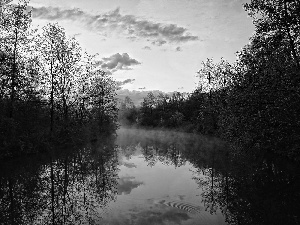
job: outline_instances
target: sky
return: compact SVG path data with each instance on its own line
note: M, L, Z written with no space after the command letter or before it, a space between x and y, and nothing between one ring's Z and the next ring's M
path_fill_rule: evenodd
M33 7L33 20L32 25L41 27L49 23L56 22L65 28L67 35L76 37L82 48L92 55L98 53L99 66L116 80L124 83L123 88L131 90L160 90L166 92L177 91L190 92L195 89L197 81L196 73L199 69L202 61L212 57L217 62L222 57L233 63L236 59L236 54L249 40L254 31L252 20L245 11L242 4L250 0L100 0L31 0L29 5Z

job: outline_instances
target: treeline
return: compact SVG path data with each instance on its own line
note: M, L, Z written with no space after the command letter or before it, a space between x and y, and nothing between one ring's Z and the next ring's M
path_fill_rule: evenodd
M245 8L253 19L256 29L248 44L238 53L238 59L233 65L223 59L215 64L211 58L204 62L198 73L199 82L198 87L193 93L186 95L175 93L171 96L155 96L150 93L144 100L139 110L129 109L137 115L134 121L142 126L183 127L188 130L209 134L219 135L228 140L247 149L259 149L260 153L274 152L294 159L300 159L299 154L300 139L298 135L300 131L300 106L299 102L300 92L300 59L299 55L300 49L300 2L295 0L261 1L252 0L249 4L245 4Z
M33 153L46 149L52 142L65 143L77 139L72 136L87 125L93 126L94 130L103 129L108 126L114 126L117 118L117 111L115 94L117 87L116 82L102 70L98 68L95 57L83 52L76 39L67 37L64 28L56 24L48 24L40 30L31 30L31 13L26 1L20 1L17 5L1 3L0 32L0 147L0 158L26 153Z
M185 93L175 92L171 94L162 94L154 95L151 91L143 101L140 106L136 107L131 99L127 96L120 104L119 109L119 120L122 125L134 125L148 127L162 127L179 129L190 132L197 132L205 134L215 134L218 126L218 111L220 111L219 101L220 93L216 92L207 93L202 91L200 88L191 93Z

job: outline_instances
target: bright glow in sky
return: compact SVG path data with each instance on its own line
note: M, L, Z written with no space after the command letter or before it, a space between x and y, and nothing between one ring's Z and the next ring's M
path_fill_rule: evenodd
M236 59L235 52L240 50L247 43L254 30L251 19L247 15L242 6L248 0L109 0L31 0L30 5L34 7L33 12L33 26L42 26L50 22L57 22L66 29L68 35L75 35L82 47L92 54L99 53L99 60L103 69L111 73L116 80L121 81L128 79L136 79L122 87L131 90L137 90L144 87L148 90L176 91L191 91L195 89L196 73L200 67L202 61L212 57L217 61L222 57L232 62Z

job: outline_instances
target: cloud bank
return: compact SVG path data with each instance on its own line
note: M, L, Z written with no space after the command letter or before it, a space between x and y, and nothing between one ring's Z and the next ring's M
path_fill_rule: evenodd
M78 9L63 9L55 7L41 7L37 8L33 8L32 11L33 18L52 20L67 20L78 21L85 25L88 28L100 33L109 30L113 32L120 31L127 38L133 41L142 38L150 42L151 44L160 46L166 43L179 43L198 40L198 36L191 35L186 28L173 24L167 24L155 22L147 20L143 20L133 15L122 15L119 8L113 11L103 14L97 15L93 15Z

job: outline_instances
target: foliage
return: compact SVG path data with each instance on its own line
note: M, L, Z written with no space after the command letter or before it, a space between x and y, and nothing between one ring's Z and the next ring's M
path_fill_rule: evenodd
M258 146L265 151L271 151L294 158L299 154L299 140L297 137L300 127L299 120L296 115L300 114L299 101L299 56L299 30L295 25L300 23L298 13L299 4L298 1L253 1L249 4L246 4L246 8L251 16L254 18L254 23L256 27L256 33L251 39L251 43L243 48L239 56L240 64L245 68L238 83L230 90L228 97L228 105L222 114L225 136L241 144L250 148L254 146ZM226 131L228 124L231 128Z
M11 4L1 4L0 45L0 118L1 129L0 138L0 158L45 151L53 143L66 144L80 137L79 132L86 126L92 126L95 131L101 131L108 127L116 128L117 113L116 98L117 83L96 65L96 56L90 56L86 54L82 54L82 50L75 38L68 38L64 29L57 24L48 24L40 30L34 30L30 29L31 13L28 9L27 1L20 1L17 5Z
M300 93L299 83L300 75L299 59L300 43L300 22L299 17L300 1L292 0L261 1L253 0L249 3L245 4L245 8L253 19L256 30L249 43L238 54L238 60L231 64L222 58L219 62L214 62L211 58L203 62L197 76L199 80L198 87L193 93L186 95L177 92L170 96L157 96L149 95L142 103L140 111L140 124L144 126L159 126L175 128L188 128L185 130L209 134L218 135L244 149L248 149L258 157L270 151L277 154L286 156L299 161L299 152L300 140L298 136L300 129L300 121L298 117L300 113L299 99Z

